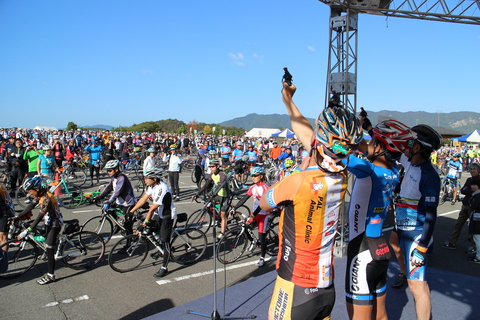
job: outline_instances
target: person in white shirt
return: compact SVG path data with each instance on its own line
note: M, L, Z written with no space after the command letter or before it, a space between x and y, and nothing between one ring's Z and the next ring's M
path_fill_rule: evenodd
M159 232L161 244L164 251L162 265L159 271L152 276L155 278L161 278L168 274L168 268L167 268L171 253L170 243L173 221L177 216L172 194L166 183L161 180L163 170L155 167L145 173L145 183L147 187L144 195L130 211L132 213L140 208L150 199L153 201L143 223L136 231L137 235L144 231L145 227L150 227L152 232ZM159 258L158 251L150 256L156 260Z
M170 147L170 153L168 161L169 178L171 189L173 193L173 200L180 200L179 193L180 195L179 184L179 176L181 168L182 161L182 157L177 152L177 145L173 144Z
M145 158L143 165L143 172L144 174L155 167L155 148L151 147L146 151L150 154Z

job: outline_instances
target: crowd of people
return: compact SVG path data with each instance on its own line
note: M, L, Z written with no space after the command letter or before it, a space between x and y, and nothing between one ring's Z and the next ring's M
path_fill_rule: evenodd
M407 284L414 297L417 319L431 319L430 291L426 278L428 257L432 250L432 236L436 220L441 188L439 172L459 181L460 173L467 167L471 174L463 187L455 191L453 202L463 193L462 208L451 237L441 247L454 250L464 223L469 219L473 241L471 262L480 263L480 251L475 250L480 240L480 170L478 149L471 146L452 148L442 147L442 137L430 126L422 124L411 127L392 119L373 125L364 110L359 116L332 102L319 115L313 128L293 101L296 86L283 82L282 96L297 138L282 139L180 134L73 131L42 132L33 130L0 130L0 157L11 184L0 187L0 244L7 242L8 217L20 218L40 204L40 213L25 233L33 232L36 225L43 219L46 226L48 273L37 282L43 284L55 282L53 248L64 219L54 195L49 192L46 181L53 178L67 160L75 157L88 155L91 184L98 183L101 170L105 170L112 180L100 195L105 211L115 204L123 209L127 234L149 230L159 231L164 253L162 267L153 277L160 278L167 275L170 256L169 240L173 221L176 217L175 201L182 197L178 182L184 160L191 157L206 175L205 182L195 195L194 200L208 188L223 187L214 191L220 206L221 223L218 238L222 237L227 228L226 207L227 190L225 168L231 165L238 181L244 181L244 175L251 175L253 183L244 196L236 206L242 205L253 196L253 210L246 223L257 222L262 254L256 266L262 267L266 261L265 228L271 211L280 209L279 246L276 268L278 273L269 310L269 319L325 319L330 316L335 300L333 250L340 211L348 185L348 172L355 176L348 212L349 239L345 280L345 296L349 319L386 319L387 272L392 248L401 269L393 287L398 288ZM128 176L121 171L123 161L130 160L134 156L143 166L146 192L140 199L136 198ZM10 195L21 185L34 199L24 211L16 215ZM265 168L261 165L268 158L281 168L279 182L269 186L265 182ZM149 200L153 201L142 225L133 231L132 214ZM395 226L388 241L383 233L383 222L391 208L395 208ZM163 180L164 174L161 165L168 171L169 187ZM363 139L365 130L373 138L368 143Z

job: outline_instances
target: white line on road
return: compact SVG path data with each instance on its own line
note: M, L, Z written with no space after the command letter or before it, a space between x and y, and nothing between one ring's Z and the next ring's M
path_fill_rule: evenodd
M58 301L47 303L47 304L43 306L43 308L55 306L61 303L64 304L68 304L77 301L89 300L89 296L88 295L84 295L75 298L71 298L65 299L59 302Z
M100 209L97 209L93 210L88 210L76 211L72 211L72 213L78 213L93 212L97 212L102 210Z
M156 281L158 285L161 285L170 283L177 282L194 278L201 277L207 275L213 274L213 270L202 272L197 273L174 278L170 280L162 280ZM251 262L247 262L239 264L229 266L225 268L217 268L216 272L221 272L231 270L248 266L256 264L259 261L249 261Z

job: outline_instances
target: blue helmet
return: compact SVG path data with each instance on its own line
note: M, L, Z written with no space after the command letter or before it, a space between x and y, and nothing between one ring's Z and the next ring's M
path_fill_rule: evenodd
M26 180L22 187L23 187L24 190L31 190L36 188L41 189L46 189L47 186L43 180L42 177L37 175L38 176L35 176Z
M252 175L250 176L261 175L259 174L264 175L265 173L265 172L264 168L259 166L256 166L252 168L250 174Z

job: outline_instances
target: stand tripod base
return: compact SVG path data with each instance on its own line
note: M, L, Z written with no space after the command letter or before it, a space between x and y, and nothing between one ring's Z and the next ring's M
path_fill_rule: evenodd
M225 317L221 317L217 310L214 310L211 315L209 315L201 313L196 312L191 310L187 310L186 313L200 316L212 319L213 320L232 319L255 319L258 317L254 315L253 315L246 317L247 316L241 317L235 317L231 316Z

